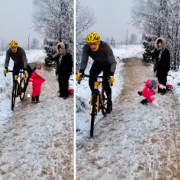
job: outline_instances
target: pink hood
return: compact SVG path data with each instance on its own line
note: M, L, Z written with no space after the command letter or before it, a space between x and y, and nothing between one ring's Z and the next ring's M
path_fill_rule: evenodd
M150 88L152 88L152 85L150 83L150 79L146 81L146 85Z

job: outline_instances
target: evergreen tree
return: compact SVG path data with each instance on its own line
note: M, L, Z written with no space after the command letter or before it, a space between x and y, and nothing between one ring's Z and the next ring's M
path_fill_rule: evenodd
M147 62L153 62L152 56L152 52L154 49L154 43L157 37L158 36L144 35L143 33L143 39L142 37L143 43L143 45L145 50L143 54L143 59Z
M56 53L56 46L58 42L53 40L48 39L50 40L45 39L44 42L44 48L46 52L45 63L45 64L50 66L51 64L51 66L54 65L54 62L52 61L53 57Z
M44 42L44 47L47 54L46 58L45 60L46 64L53 64L52 59L52 58L56 52L56 46L58 42L63 42L63 43L68 45L68 51L73 57L74 51L74 1L70 0L58 0L54 1L48 0L34 0L35 10L33 18L36 31L42 35L47 38Z

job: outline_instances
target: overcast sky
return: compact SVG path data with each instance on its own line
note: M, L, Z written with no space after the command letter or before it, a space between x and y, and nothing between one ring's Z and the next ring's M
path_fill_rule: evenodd
M112 37L112 36L118 41L122 40L125 38L127 30L128 28L129 34L133 32L136 33L140 40L141 36L141 33L134 27L132 25L131 20L132 22L131 15L131 10L133 6L133 0L80 0L81 4L87 6L93 11L96 18L96 25L95 25L88 31L93 31L98 33L104 38L107 36Z
M107 36L111 37L112 36L118 41L123 40L126 35L127 29L129 30L129 34L135 32L140 38L141 34L136 28L132 26L131 21L131 10L133 6L133 0L80 0L82 5L87 5L94 12L96 19L96 24L88 31L94 31L100 34L104 38ZM18 41L20 45L26 45L29 33L31 39L35 37L42 41L42 38L33 30L32 25L33 27L32 19L33 7L32 0L0 0L0 40L4 39L6 43L13 39Z
M28 35L30 34L30 40L34 37L38 38L41 42L42 38L32 29L28 29L33 27L32 19L33 7L32 0L0 0L0 40L3 39L6 43L12 40L17 40L20 46L27 44Z

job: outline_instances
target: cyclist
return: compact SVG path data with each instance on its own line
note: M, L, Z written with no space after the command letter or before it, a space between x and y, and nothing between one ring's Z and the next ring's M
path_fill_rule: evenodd
M82 59L80 67L80 70L76 77L78 82L80 80L82 75L83 75L86 68L88 62L88 58L91 57L94 61L92 66L90 70L90 75L95 76L99 75L102 71L104 76L110 77L110 83L109 82L107 79L103 79L103 83L104 89L106 93L108 99L107 104L107 113L110 113L112 110L112 94L110 84L111 83L112 85L114 82L114 74L116 67L116 63L112 50L108 44L100 40L100 36L96 33L93 32L93 33L88 34L86 38L87 42L87 44L85 44L83 48ZM89 85L92 92L94 89L94 82L97 81L97 78L93 78L93 77L89 79Z
M13 83L15 83L16 82L14 78L15 75L18 75L18 73L20 69L24 69L25 77L28 77L24 87L23 90L23 92L25 92L28 84L29 78L30 77L32 73L32 69L31 68L27 63L27 59L26 54L23 48L19 47L17 42L13 40L9 42L10 49L8 49L6 53L5 64L5 68L3 72L5 76L8 71L8 67L10 58L14 61L13 74Z

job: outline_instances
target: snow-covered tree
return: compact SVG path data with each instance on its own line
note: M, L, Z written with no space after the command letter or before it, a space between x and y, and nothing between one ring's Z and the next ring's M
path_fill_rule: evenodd
M88 31L87 30L95 24L95 17L92 11L87 7L82 6L79 0L77 0L76 3L76 66L77 72L79 69L79 65L81 60L82 48L83 46L86 42L84 33Z
M128 45L129 43L129 34L127 29L126 35L125 44Z
M154 48L154 41L158 38L155 36L147 35L143 34L142 41L143 39L143 44L145 51L143 54L143 59L148 62L153 62L152 56L152 52Z
M95 17L92 11L87 7L85 7L81 5L79 0L77 0L76 3L76 32L77 42L79 37L80 36L91 27L95 24Z
M130 45L134 45L137 44L137 35L134 33L132 33L129 39L129 43Z
M116 43L114 38L112 37L110 41L110 45L114 48L116 47Z
M37 38L33 38L31 44L31 49L38 49L39 47L39 42Z
M109 44L110 44L110 40L109 37L106 37L105 42Z
M61 42L63 42L69 46L68 50L73 56L74 52L74 1L70 0L34 0L33 3L34 3L35 11L33 16L33 20L35 28L35 30L45 37L46 37L47 41L46 40L47 44L45 44L44 43L46 52L49 53L54 52L55 47L56 43ZM48 57L52 57L52 55L47 54ZM48 60L51 61L51 59Z
M2 53L5 49L5 44L3 39L1 39L0 44L0 50Z
M163 37L165 38L167 43L167 47L170 51L171 59L171 69L175 69L179 68L180 62L180 33L179 29L180 25L180 1L176 0L150 0L152 1L146 0L133 0L135 1L135 5L132 12L133 14L132 18L133 18L134 25L143 31L146 35L147 36L159 37Z

